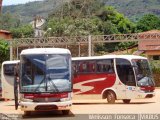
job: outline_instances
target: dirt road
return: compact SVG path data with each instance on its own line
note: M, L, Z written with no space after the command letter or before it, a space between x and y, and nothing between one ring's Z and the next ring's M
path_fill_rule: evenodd
M66 116L62 115L60 111L46 112L35 112L29 117L26 118L28 119L32 119L41 120L46 119L44 120L55 119L62 119L67 120L65 119L72 120L76 119L77 115L79 119L83 119L84 116L86 120L87 119L91 119L89 117L89 115L96 114L109 114L113 115L118 114L160 114L160 89L157 89L156 91L156 95L155 97L150 99L132 100L130 104L123 104L122 101L117 101L116 104L106 104L108 103L104 100L74 100L73 103L72 109L70 115ZM9 114L13 114L20 115L20 117L23 113L19 108L16 112L16 110L14 110L14 102L12 101L5 102L1 101L0 104L0 113ZM160 115L159 118L160 120Z

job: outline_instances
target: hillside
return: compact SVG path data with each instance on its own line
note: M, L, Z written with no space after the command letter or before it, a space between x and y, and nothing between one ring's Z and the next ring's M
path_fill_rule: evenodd
M141 17L143 15L149 13L155 14L159 16L160 16L160 0L104 0L106 3L106 5L110 5L115 7L118 11L122 13L130 19L135 21Z
M160 0L102 0L104 1L106 5L110 5L115 7L118 11L122 13L130 19L134 21L135 21L140 18L143 14L152 13L160 16ZM48 14L54 11L61 6L62 2L66 1L68 0L46 0L42 1L30 2L29 3L17 5L8 6L4 6L3 9L3 13L8 12L8 11L13 14L19 15L23 23L29 22L34 19L32 18L36 15L39 15L44 17L45 19L48 15Z
M39 15L45 18L47 17L49 13L53 11L58 7L60 6L62 2L61 1L63 0L43 0L45 1L41 1L29 2L30 3L16 5L6 6L3 7L3 13L8 12L12 13L13 14L19 15L21 19L23 22L24 23L29 22L33 20L34 16Z

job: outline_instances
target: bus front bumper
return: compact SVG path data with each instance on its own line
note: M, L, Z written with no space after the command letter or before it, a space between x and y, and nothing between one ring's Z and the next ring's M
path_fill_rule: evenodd
M155 92L143 93L144 92L140 93L137 95L137 98L141 99L146 98L153 98L155 96Z
M49 103L43 102L40 103L36 102L20 102L21 110L24 111L45 111L60 110L67 110L71 109L72 103L71 101L66 101L64 102L47 102Z

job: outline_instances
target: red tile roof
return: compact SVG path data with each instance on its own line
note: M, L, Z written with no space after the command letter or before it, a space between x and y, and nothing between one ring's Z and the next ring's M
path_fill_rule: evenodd
M1 33L6 33L10 34L12 32L5 30L0 30Z
M138 44L138 49L141 50L160 50L160 30L150 30L152 31L148 31L144 32L138 34L140 34L139 39L140 37L140 40Z

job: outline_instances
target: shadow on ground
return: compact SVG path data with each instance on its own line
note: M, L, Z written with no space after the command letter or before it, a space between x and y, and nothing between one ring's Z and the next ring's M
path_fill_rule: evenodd
M112 105L118 105L122 104L127 105L135 105L140 104L138 105L143 104L148 104L157 103L155 102L132 102L128 104L121 102L116 103L112 104L106 103L88 103L82 102L84 103L73 103L73 105L94 105L98 104L96 105L102 104L107 105L105 104Z
M75 115L70 111L69 115L63 115L61 111L39 111L35 112L31 112L31 114L26 116L27 115L21 115L22 120L23 119L29 119L30 120L35 119L33 120L38 119L38 120L43 119L44 120L45 117L45 120L52 119L52 120L55 119L61 119L59 120L63 119L61 120L65 119L63 120L69 119L70 120L70 119L75 117Z

